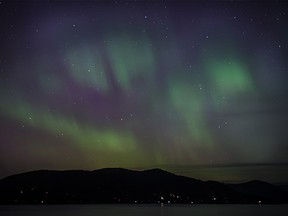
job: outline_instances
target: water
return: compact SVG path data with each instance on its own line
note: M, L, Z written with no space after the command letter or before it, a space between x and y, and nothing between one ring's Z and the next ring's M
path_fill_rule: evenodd
M160 205L36 205L20 205L18 206L0 206L0 216L27 216L25 215L33 216L189 216L213 216L257 216L259 215L264 216L288 216L288 205L165 205L161 207Z

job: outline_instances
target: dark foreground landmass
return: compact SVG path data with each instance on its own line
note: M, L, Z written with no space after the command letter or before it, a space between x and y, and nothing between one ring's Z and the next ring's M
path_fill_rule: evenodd
M190 203L198 204L207 203L248 204L273 204L288 203L288 192L277 187L271 184L259 181L253 181L241 184L225 184L214 181L202 181L191 178L176 175L159 169L155 169L143 171L134 171L118 168L108 168L92 171L49 171L45 170L29 172L10 176L0 180L0 204L46 204L113 203Z

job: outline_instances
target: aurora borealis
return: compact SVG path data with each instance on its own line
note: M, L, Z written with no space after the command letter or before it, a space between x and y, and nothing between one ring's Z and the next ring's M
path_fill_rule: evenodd
M2 1L0 5L0 98L0 176L36 169L86 169L90 170L106 167L145 168L167 166L206 166L240 164L288 164L288 135L287 131L288 109L288 4L284 2L240 2L228 1L214 2L116 1L100 2L96 1L62 2L10 2ZM227 176L221 179L242 179L244 176Z

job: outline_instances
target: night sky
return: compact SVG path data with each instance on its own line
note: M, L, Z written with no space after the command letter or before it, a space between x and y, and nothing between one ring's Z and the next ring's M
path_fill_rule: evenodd
M140 2L136 1L86 2L11 2L1 1L0 9L0 177L16 173L40 169L77 169L92 170L105 167L120 167L138 169L158 167L184 174L183 167L189 175L205 179L235 180L274 177L276 181L288 181L288 176L283 176L287 168L288 156L288 3L279 1L269 2L172 2L156 1Z

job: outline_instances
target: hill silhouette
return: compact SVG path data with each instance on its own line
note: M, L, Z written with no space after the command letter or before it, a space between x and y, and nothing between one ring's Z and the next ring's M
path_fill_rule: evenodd
M135 171L119 168L106 168L93 171L83 171L79 170L65 171L56 171L42 170L29 172L10 176L0 180L0 204L39 204L44 203L48 204L109 203L191 203L199 204L204 203L226 203L253 204L288 203L288 192L268 183L259 181L253 181L241 184L225 184L214 181L203 181L173 174L160 169L156 169L141 171Z

